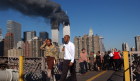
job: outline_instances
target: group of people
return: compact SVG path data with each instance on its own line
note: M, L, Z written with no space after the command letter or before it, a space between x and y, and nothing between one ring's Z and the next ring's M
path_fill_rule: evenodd
M123 56L121 52L122 51L120 51L116 49L110 50L112 51L102 52L98 51L97 53L93 52L92 52L89 54L87 54L86 50L84 47L81 51L79 59L80 71L81 74L85 74L88 70L92 71L90 70L98 71L105 70L109 70L111 69L116 71L121 70L121 69L123 65Z
M92 52L89 54L87 54L87 52L85 48L84 47L81 51L79 60L80 70L81 74L85 74L88 70L94 70L98 71L106 69L112 69L117 70L121 69L122 64L123 60L122 62L122 56L120 51L117 51L117 49L114 49L114 50L103 53L102 51L102 54L99 50L97 53L93 52ZM62 51L64 51L64 58L62 68L63 68L62 71L61 76L59 81L66 81L68 71L70 71L71 77L71 81L77 81L76 76L76 70L75 72L76 66L76 62L74 58L75 56L75 48L74 44L70 41L70 37L69 35L65 35L64 38L64 42L63 46ZM45 40L43 45L39 48L43 50L44 50L44 57L46 58L45 61L46 63L47 61L47 77L51 79L52 77L52 73L53 67L58 61L58 50L54 44L52 44L52 40L50 39L46 39L48 40Z
M62 51L64 51L64 58L62 68L63 68L62 71L61 76L59 81L66 81L68 71L70 71L71 75L71 81L77 81L76 76L76 70L75 72L76 65L75 58L74 60L75 54L75 48L74 44L70 41L70 37L69 35L65 35L64 38L64 42L63 46ZM45 62L47 62L47 68L48 66L47 71L47 76L49 79L50 81L52 77L53 79L52 72L54 64L56 64L58 61L58 51L55 45L54 46L51 39L47 39L43 42L45 43L39 48L45 51L44 52L45 54L44 55L45 59L46 57Z

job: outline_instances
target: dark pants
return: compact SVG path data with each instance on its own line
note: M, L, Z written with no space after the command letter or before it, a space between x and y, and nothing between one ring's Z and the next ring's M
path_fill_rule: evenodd
M86 70L88 69L87 66L87 62L85 61L80 63L80 67L81 71L80 70L81 74L83 74L88 71Z
M114 59L115 67L114 69L117 70L119 70L120 60L121 59Z
M109 59L109 66L111 69L114 68L114 61L112 57Z
M60 81L68 81L66 80L67 76L68 70L70 70L71 76L71 81L77 81L76 76L76 70L75 72L76 64L75 60L72 66L69 66L70 60L64 60L63 64L63 68L61 76Z

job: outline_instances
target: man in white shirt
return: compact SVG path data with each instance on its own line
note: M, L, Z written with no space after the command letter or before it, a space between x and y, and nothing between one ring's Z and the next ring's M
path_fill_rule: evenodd
M65 35L64 37L64 41L65 43L63 48L62 51L64 51L64 55L63 68L61 76L60 81L66 81L68 70L70 70L71 76L71 81L77 81L76 76L76 71L75 70L76 66L76 62L74 61L75 53L75 46L70 40L70 36L69 35Z

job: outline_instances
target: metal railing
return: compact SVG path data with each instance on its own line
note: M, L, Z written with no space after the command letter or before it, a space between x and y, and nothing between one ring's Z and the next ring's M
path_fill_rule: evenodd
M1 70L12 69L16 69L19 75L19 81L46 81L47 73L47 68L46 64L47 65L45 61L45 58L44 57L34 58L26 58L21 56L19 57L0 57L0 68ZM59 59L58 62L58 66L63 60L63 59ZM77 58L76 62L77 60L77 71L79 71L78 64L79 66L78 60ZM62 72L58 72L61 70L56 71L59 73L60 73Z
M138 81L138 77L140 74L140 51L132 51L134 52L129 52L130 54L130 64L131 68L130 66L131 70L130 69L131 72L131 81ZM140 77L139 76L139 78L140 78Z

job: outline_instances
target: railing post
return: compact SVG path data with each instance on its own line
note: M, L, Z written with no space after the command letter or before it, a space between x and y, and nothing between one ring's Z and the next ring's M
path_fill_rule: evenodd
M124 76L125 80L126 81L130 81L130 76L129 63L128 51L124 51L123 53L124 59L124 74L125 78Z
M20 56L19 59L19 81L23 81L23 56Z

